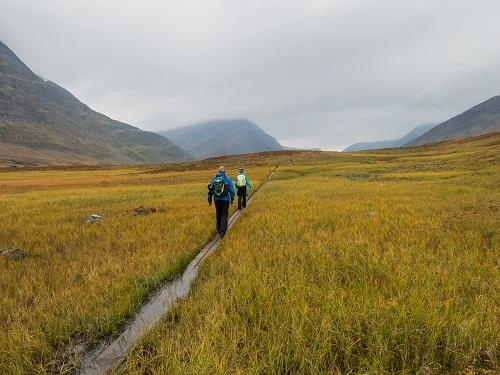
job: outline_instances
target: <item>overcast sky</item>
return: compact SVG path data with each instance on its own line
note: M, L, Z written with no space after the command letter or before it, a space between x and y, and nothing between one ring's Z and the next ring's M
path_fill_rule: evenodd
M288 146L341 149L354 142L396 138L420 124L442 121L500 92L500 0L311 0L295 1L262 0L138 1L115 0L0 0L0 37L34 72L63 86L95 110L146 130L163 130L214 118L249 118Z

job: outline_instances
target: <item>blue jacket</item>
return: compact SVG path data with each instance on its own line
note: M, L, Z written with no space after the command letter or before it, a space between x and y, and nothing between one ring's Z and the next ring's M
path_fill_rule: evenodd
M211 203L213 198L215 202L216 201L232 201L234 200L235 192L233 185L233 183L230 177L225 175L225 173L219 172L218 174L211 179L210 184L213 184L213 180L217 177L219 176L223 176L228 184L229 192L230 193L222 196L214 196L213 192L209 188L208 195L208 202Z

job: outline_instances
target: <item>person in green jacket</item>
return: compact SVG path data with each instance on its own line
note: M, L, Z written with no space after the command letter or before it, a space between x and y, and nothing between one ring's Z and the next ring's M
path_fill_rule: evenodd
M241 210L246 207L246 202L249 191L252 186L250 181L248 177L244 172L244 168L240 166L238 174L236 178L236 182L238 201L238 209Z

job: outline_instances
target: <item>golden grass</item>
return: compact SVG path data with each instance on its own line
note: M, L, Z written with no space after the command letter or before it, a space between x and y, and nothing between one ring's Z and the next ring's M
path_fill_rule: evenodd
M465 142L449 142L441 145L409 150L393 150L351 154L318 154L310 159L282 165L273 180L262 190L217 251L204 266L193 293L168 315L167 319L152 330L133 351L120 374L377 374L494 373L500 372L500 224L500 135L494 135Z
M60 370L61 360L58 356L72 340L84 339L89 343L116 330L139 305L146 294L160 282L178 273L215 233L213 208L208 208L206 201L206 186L214 170L205 168L207 164L190 163L190 170L176 171L168 166L51 169L43 170L7 170L0 174L0 248L21 248L29 252L29 256L19 261L0 256L0 374L48 373ZM270 169L270 165L255 168L249 167L248 172L257 186ZM163 212L142 216L133 216L130 211L140 205L165 209ZM91 224L82 223L81 218L93 213L104 215L104 221ZM233 158L229 169L235 174L238 158Z

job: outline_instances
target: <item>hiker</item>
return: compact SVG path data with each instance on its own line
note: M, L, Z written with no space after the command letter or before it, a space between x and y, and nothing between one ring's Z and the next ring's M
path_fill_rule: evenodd
M242 208L246 208L246 202L249 191L252 186L248 177L244 172L244 168L240 166L238 174L236 178L236 182L235 184L237 188L238 204L238 210L242 210Z
M213 177L208 185L208 203L210 207L213 199L215 203L216 213L216 225L217 231L222 237L225 235L228 225L228 221L229 201L233 205L235 193L231 178L225 174L225 166L220 166L217 174Z

